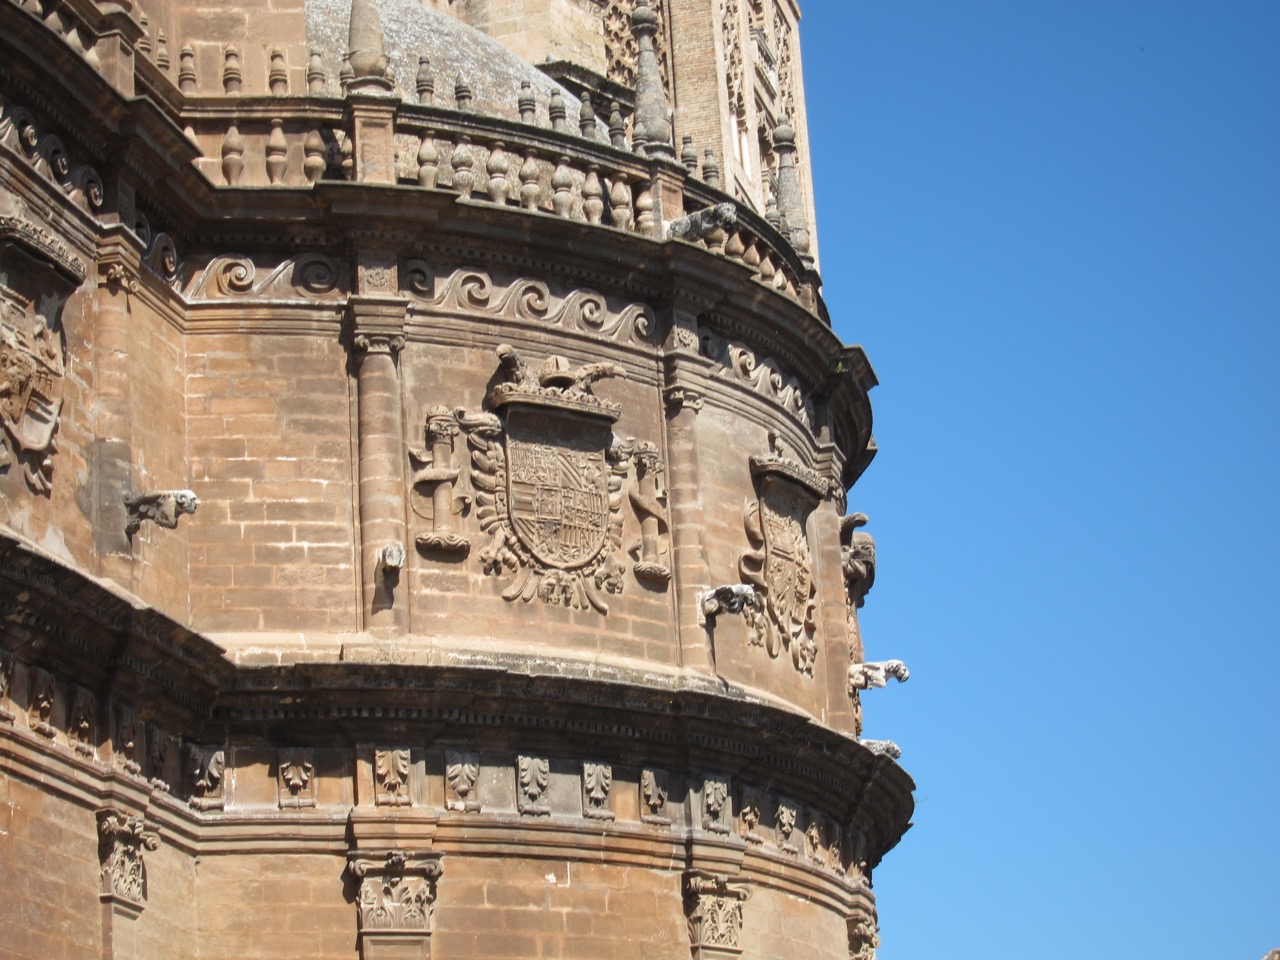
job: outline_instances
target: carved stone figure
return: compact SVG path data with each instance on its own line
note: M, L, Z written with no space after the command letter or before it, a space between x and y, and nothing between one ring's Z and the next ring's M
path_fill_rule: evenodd
M98 810L99 855L101 867L101 891L105 898L123 902L139 910L147 899L147 880L143 851L159 849L159 836L155 832L147 831L141 818L113 808Z
M671 819L662 814L668 798L667 775L666 771L646 767L641 773L640 784L641 796L644 806L649 809L647 813L642 814L642 822L664 826L671 825Z
M488 403L502 413L470 416L460 411L455 415L471 447L471 481L476 490L477 514L482 528L492 539L479 553L486 573L512 572L517 578L501 595L507 600L534 600L608 613L607 594L622 592L622 566L614 554L621 545L621 492L631 457L631 444L615 442L609 426L620 416L621 406L593 396L590 385L601 378L624 376L622 368L606 363L588 364L574 371L563 357L550 356L536 375L512 347L503 344L497 351L503 380L492 389Z
M522 755L517 760L517 808L522 815L542 816L549 815L550 809L547 803L547 791L549 784L549 759Z
M641 523L641 537L628 547L628 552L636 559L633 568L636 578L660 585L668 584L671 576L670 566L662 562L664 551L660 536L667 527L666 513L667 499L663 480L664 466L655 444L646 442L636 446L634 454L636 477L629 492L630 501Z
M191 790L190 805L199 810L213 810L222 809L225 803L225 751L222 747L187 745L188 771Z
M615 814L608 806L609 794L612 783L612 765L605 763L583 762L583 809L585 818L611 820L615 819Z
M739 834L751 844L763 844L763 839L757 831L761 818L761 809L755 802L745 801L738 813Z
M848 685L851 696L854 691L865 690L875 687L884 688L891 677L901 682L906 682L911 674L902 660L889 660L880 662L868 662L852 664L849 669Z
M730 879L725 876L693 870L684 874L684 896L690 943L695 960L735 957L740 954L740 942L743 923L743 905L751 896L751 890L744 881Z
M375 790L375 806L402 806L411 804L409 793L410 750L406 748L375 749L373 769Z
M29 672L30 698L30 705L28 713L30 728L35 732L51 739L57 735L53 722L53 711L56 700L56 684L52 675L47 671L40 668L34 668Z
M143 726L135 710L127 704L118 704L115 709L116 720L115 735L113 742L113 749L116 759L127 772L136 776L142 772L141 762L143 754Z
M479 797L477 782L480 768L479 755L473 751L445 750L445 777L447 789L446 809L456 811L472 813L481 811L482 807Z
M133 495L125 494L123 499L128 515L125 531L131 536L139 530L144 519L150 519L162 528L175 529L180 515L195 513L199 503L198 497L192 490L173 490L144 493Z
M827 486L817 474L784 455L777 434L770 433L771 454L753 456L750 460L751 474L758 479L760 498L747 504L743 519L752 549L743 556L738 567L743 581L752 586L764 602L748 613L752 644L764 647L770 657L777 658L784 648L789 648L793 665L800 673L812 676L817 651L814 614L816 590L813 575L813 567L805 526L809 514L825 494Z
M792 838L796 827L797 815L796 807L787 803L779 803L776 813L776 826L780 849L788 853L797 854L799 850Z
M287 748L279 751L277 780L279 807L284 808L297 808L312 807L316 805L315 786L315 770L314 753L311 749L299 748Z
M173 738L164 733L157 727L152 724L147 731L147 762L150 785L163 792L169 792L170 786L167 780L171 758L175 755Z
M731 203L720 203L694 212L665 224L666 237L693 242L705 239L713 232L735 226L737 222L737 207Z
M93 735L94 731L94 719L96 711L96 700L90 692L82 688L75 688L71 703L67 733L69 742L75 751L84 756L92 756L94 751Z
M469 549L469 540L452 528L451 517L463 513L470 504L470 497L454 497L454 486L460 472L453 462L454 440L459 431L457 416L442 406L431 407L426 420L425 433L428 449L410 452L411 460L420 465L411 477L416 494L420 487L429 492L430 511L424 511L420 505L421 497L416 495L412 502L415 513L432 522L432 530L416 537L418 547L428 552L460 553Z
M866 595L874 585L876 556L874 539L870 535L859 529L867 523L868 517L860 512L843 517L841 523L842 567L849 599L854 608L862 608Z

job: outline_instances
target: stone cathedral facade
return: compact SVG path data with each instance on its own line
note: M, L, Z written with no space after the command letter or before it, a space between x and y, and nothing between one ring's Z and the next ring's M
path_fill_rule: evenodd
M373 960L573 958L867 960L879 944L871 873L910 825L913 786L892 743L861 739L861 696L908 673L898 660L866 660L857 615L875 574L874 544L846 498L873 455L870 364L834 335L821 295L794 0L0 0L0 877L0 954L13 958Z

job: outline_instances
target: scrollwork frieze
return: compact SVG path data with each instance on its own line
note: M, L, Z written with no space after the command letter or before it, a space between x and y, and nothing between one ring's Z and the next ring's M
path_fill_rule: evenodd
M201 269L197 270L182 290L187 302L201 302L227 300L264 300L301 298L312 301L329 301L341 299L349 289L348 271L345 265L336 259L322 254L310 253L290 257L271 267L258 265L250 256L238 254L217 256Z

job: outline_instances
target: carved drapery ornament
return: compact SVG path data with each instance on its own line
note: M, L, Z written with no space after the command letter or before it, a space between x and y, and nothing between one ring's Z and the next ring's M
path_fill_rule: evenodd
M146 830L142 819L117 809L109 808L97 811L101 876L101 899L140 911L147 900L147 881L143 850L158 850L159 838L157 833Z
M582 782L583 792L583 810L585 818L594 819L613 820L615 815L608 805L610 791L613 779L612 766L606 763L584 762Z
M191 794L189 803L193 808L206 811L223 809L225 802L225 749L218 746L206 746L188 745L187 752L188 770Z
M477 784L480 767L479 754L473 751L453 750L445 750L446 809L454 811L471 813L480 812L482 808Z
M550 811L547 801L547 792L550 780L549 759L522 755L517 759L517 808L522 815L539 816L549 815Z
M724 876L695 870L684 873L684 900L693 960L723 960L740 956L740 946L743 923L743 905L751 897L751 890L744 881L730 879Z
M51 494L55 438L62 406L66 356L60 319L65 299L85 280L85 269L50 232L28 221L22 201L7 192L0 202L0 472L18 464L29 490L46 495Z
M813 471L785 456L776 434L770 433L771 454L750 457L750 469L758 484L759 500L748 502L744 511L744 523L751 548L739 561L741 579L754 588L761 602L747 610L751 645L763 646L770 657L777 658L788 647L794 668L802 674L812 676L817 653L813 564L805 528L809 514L827 492L829 486Z
M621 490L630 465L632 444L617 442L610 429L621 413L620 405L594 397L590 387L601 378L626 376L622 368L610 363L592 363L574 370L563 357L551 356L535 374L513 348L504 344L497 349L502 379L489 394L489 404L501 414L456 412L456 419L466 433L471 453L471 482L476 492L477 517L490 542L479 551L486 574L514 573L515 581L501 593L505 600L534 600L608 613L607 595L622 592L624 567L615 554L622 544Z
M197 495L191 490L184 489L123 495L123 499L127 512L126 533L131 536L139 530L144 520L151 520L161 527L167 529L176 529L179 516L195 513L199 503Z
M636 475L629 492L630 501L641 525L641 537L629 545L628 551L634 558L633 572L637 578L664 587L671 578L671 568L665 561L668 550L662 540L662 534L668 527L666 515L667 497L664 481L664 466L655 444L646 442L638 445L634 453Z
M406 748L375 749L373 769L375 792L375 806L397 806L410 805L412 801L409 794L410 749Z
M348 861L348 872L358 885L356 897L360 949L363 960L375 960L380 957L429 957L437 883L443 872L440 853L430 852L413 854L394 850L379 858L353 854Z
M432 529L416 537L416 544L426 552L462 553L470 548L467 538L453 529L451 518L465 512L470 504L470 496L454 497L454 490L461 470L454 464L454 439L459 433L457 415L442 406L434 406L428 413L424 430L427 447L423 450L410 450L410 457L416 468L411 480L415 496L411 501L415 514L432 523Z

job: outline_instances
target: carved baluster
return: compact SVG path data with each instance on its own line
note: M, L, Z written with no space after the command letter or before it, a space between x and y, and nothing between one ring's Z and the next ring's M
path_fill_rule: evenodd
M502 205L506 203L510 187L510 183L507 175L509 171L509 161L504 148L504 143L500 141L495 141L490 151L486 164L486 171L489 178L487 190L489 198L493 203Z
M171 63L166 34L163 30L158 30L157 35L155 61L157 67L162 71L167 73Z
M742 256L743 262L758 272L761 262L761 256L758 247L758 243L755 238L747 238L750 239Z
M773 263L771 254L766 252L762 258L759 267L759 279L767 285L772 286L776 271Z
M430 104L434 102L434 76L431 70L429 58L424 55L419 57L419 64L415 80L415 90L419 104Z
M282 96L288 94L288 74L285 59L282 51L277 48L271 51L268 82L270 93L275 96Z
M237 185L244 167L243 157L245 150L245 143L236 126L232 123L224 137L221 145L222 171L227 184L232 186Z
M632 194L625 172L619 171L612 180L609 197L611 209L612 223L614 227L622 231L630 231L633 221Z
M180 51L179 78L179 90L184 94L193 94L196 90L196 76L194 64L194 48L189 45L184 45Z
M527 210L537 211L541 192L539 180L539 170L536 158L535 148L527 147L524 154L524 161L519 170L519 178L521 182L520 194L522 206Z
M308 133L303 146L305 158L303 165L304 174L308 182L313 184L321 179L326 169L325 146L319 130L313 130Z
M720 188L720 168L716 160L715 155L712 149L709 148L705 150L702 168L702 179L709 186L718 189Z
M451 161L451 165L453 169L453 187L462 197L470 197L476 178L472 169L474 161L469 145L470 137L464 134L459 139L453 150Z
M420 186L428 188L435 188L437 184L439 152L435 142L435 135L433 130L428 129L423 132L417 156L418 166L418 181Z
M601 223L604 209L603 191L598 172L598 165L590 164L582 187L583 205L583 214L588 222L595 224Z
M680 161L685 167L691 177L696 176L697 172L698 162L697 152L693 144L693 137L690 135L682 135L682 149L680 155Z
M568 218L572 215L573 197L571 192L573 184L573 178L569 165L569 158L561 155L551 180L551 184L554 192L552 202L554 211L559 217Z
M611 101L610 108L609 128L610 142L615 149L626 149L626 129L619 104L617 100Z
M312 49L309 56L307 72L308 93L313 96L320 95L324 93L327 80L320 52L316 49Z
M635 201L636 217L636 228L639 233L646 236L652 236L656 234L655 228L654 203L651 185L646 183Z
M282 129L283 119L276 118L271 121L272 127L265 145L266 163L266 169L269 183L276 184L282 180L287 166L287 142Z
M344 180L349 181L353 179L354 171L354 147L353 138L345 132L340 147L340 152L341 156L340 167Z
M532 125L536 119L536 102L531 83L526 80L521 82L518 100L518 108L521 122Z
M567 132L567 125L566 121L567 111L562 97L558 89L551 92L548 108L552 130L556 132Z
M734 231L729 237L724 247L724 251L725 255L735 260L741 261L745 252L746 248L742 238L741 231Z
M238 48L232 45L225 48L224 55L224 64L222 77L225 94L239 94L241 90L242 76Z
M580 135L589 140L594 141L598 139L596 125L596 116L589 96L585 95L582 97L579 118Z
M472 103L472 92L470 87L463 81L461 77L458 77L455 84L455 100L458 111L470 111Z

